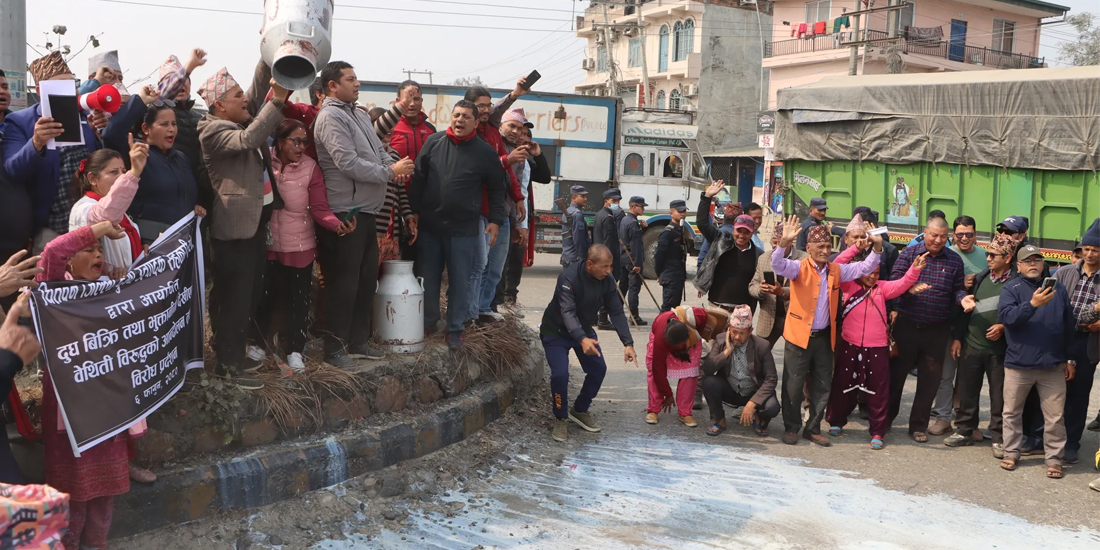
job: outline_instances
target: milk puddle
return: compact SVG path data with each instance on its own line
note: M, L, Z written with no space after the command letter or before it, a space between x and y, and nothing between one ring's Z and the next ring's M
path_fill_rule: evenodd
M799 461L734 450L728 447L660 438L609 438L568 455L562 466L545 473L520 473L506 477L491 491L454 517L415 515L405 534L386 531L369 541L358 534L348 540L318 542L316 550L413 549L506 549L573 550L667 549L672 550L733 549L865 549L869 550L922 549L1014 549L1018 548L1069 549L1100 548L1100 533L1084 528L1077 530L1033 524L1019 518L941 496L914 496L877 487L871 480L850 478L846 472L808 468ZM455 496L449 500L465 502L470 495Z

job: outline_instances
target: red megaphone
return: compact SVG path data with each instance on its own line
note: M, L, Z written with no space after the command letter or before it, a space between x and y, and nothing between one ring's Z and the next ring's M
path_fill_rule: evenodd
M98 110L108 113L115 113L121 108L121 93L112 85L102 85L93 92L79 96L78 100L81 108L86 111Z

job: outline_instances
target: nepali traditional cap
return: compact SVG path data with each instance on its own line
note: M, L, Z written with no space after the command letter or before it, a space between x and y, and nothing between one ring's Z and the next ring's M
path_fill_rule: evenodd
M113 50L96 54L90 57L88 61L88 75L94 75L100 67L107 67L117 72L122 72L120 64L117 50Z
M735 217L743 214L743 208L739 202L730 202L725 204L725 215Z
M49 54L33 61L29 64L29 71L37 82L45 81L62 74L72 74L72 72L59 51L54 51Z
M844 231L847 233L854 231L865 231L866 229L864 222L860 214L855 214L854 216Z
M997 234L991 242L986 247L987 251L995 254L1010 255L1014 252L1016 244L1007 235L1001 234Z
M1086 231L1081 240L1080 246L1085 246L1100 247L1100 218L1097 218L1093 223Z
M203 83L197 94L211 107L215 101L219 100L232 89L238 85L237 81L231 76L227 69L223 67Z
M179 59L174 55L170 55L161 65L158 72L158 82L162 81L167 77L180 71L183 67L183 66Z
M752 313L751 308L747 305L742 304L734 307L729 317L728 323L730 327L737 329L747 329L752 327Z
M807 243L830 243L832 242L830 230L825 225L814 225L808 229L807 236Z
M502 122L514 121L519 123L523 126L529 128L534 128L534 124L528 121L523 108L516 108L508 111L502 116Z

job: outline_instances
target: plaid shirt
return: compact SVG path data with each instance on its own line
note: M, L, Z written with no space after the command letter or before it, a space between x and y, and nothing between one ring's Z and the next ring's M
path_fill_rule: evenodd
M79 169L80 161L88 157L88 149L83 145L78 145L58 148L60 162L59 183L56 196L50 207L47 222L48 227L59 234L66 234L69 230L70 212L75 201L72 195L74 184L73 179Z
M1090 276L1086 276L1079 265L1065 266L1059 269L1077 269L1080 274L1080 278L1074 289L1066 289L1071 291L1070 299L1073 313L1079 324L1091 324L1100 319L1100 313L1093 311L1093 306L1098 300L1097 290L1100 285L1100 272L1095 272ZM1079 329L1080 332L1087 332Z
M923 283L928 284L931 288L917 295L906 293L899 298L896 309L899 313L920 325L930 325L948 322L952 316L952 307L960 303L967 294L964 282L964 263L958 254L945 247L939 255L926 257L926 266L921 272L916 284ZM900 280L907 271L916 257L927 252L924 242L904 249L900 254L893 267L891 280Z

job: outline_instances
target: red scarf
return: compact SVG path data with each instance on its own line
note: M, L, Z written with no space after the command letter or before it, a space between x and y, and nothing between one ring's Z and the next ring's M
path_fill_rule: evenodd
M124 215L119 225L122 227L130 242L131 247L132 261L136 259L143 249L138 231L129 220L128 216ZM102 196L93 191L86 191L85 196L92 198L97 201L101 200Z
M477 131L469 133L466 137L460 137L455 134L454 133L451 127L448 127L446 131L447 136L453 143L458 144L469 140L477 136Z

